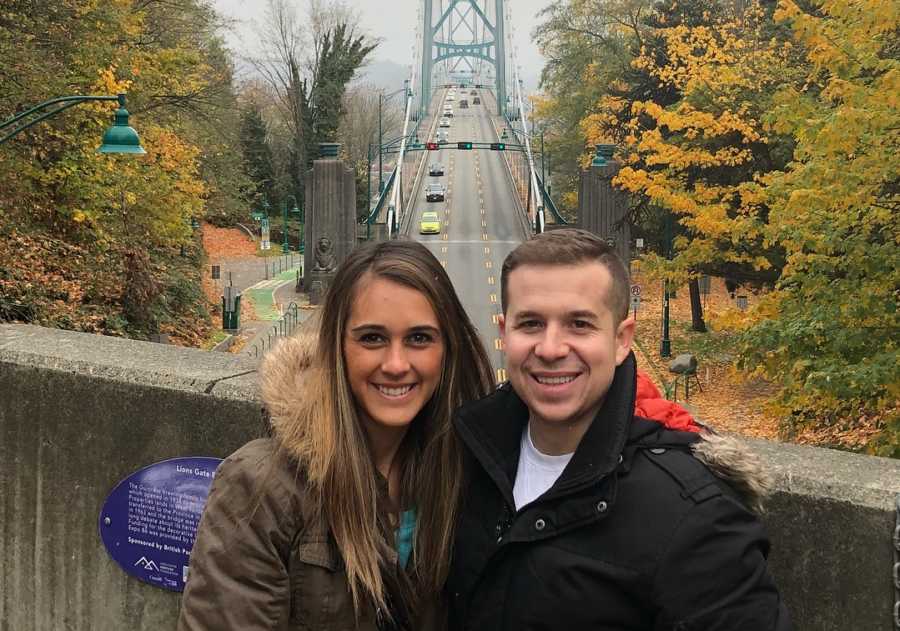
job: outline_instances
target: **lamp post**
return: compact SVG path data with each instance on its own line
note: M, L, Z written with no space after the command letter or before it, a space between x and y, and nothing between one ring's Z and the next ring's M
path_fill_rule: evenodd
M282 249L283 253L287 253L290 251L290 247L288 239L288 216L289 212L299 218L301 211L297 206L295 197L292 196L288 199L293 201L293 207L289 210L290 203L286 199L283 205L283 236ZM299 242L298 244L298 251L299 249Z
M104 95L69 96L55 98L41 103L0 123L0 144L6 142L25 130L74 106L88 101L118 101L119 107L115 114L115 122L104 134L101 145L98 150L101 153L113 153L146 154L145 150L141 147L138 135L134 129L128 125L129 113L125 107L126 97L124 93L116 96Z
M669 282L666 278L664 282L663 301L662 328L662 336L660 348L660 356L664 358L671 356L670 324L669 318L670 300L671 295ZM665 255L667 260L671 260L672 256L672 216L671 212L666 211L664 226L664 241Z
M384 183L383 178L383 151L382 147L383 143L383 102L403 92L409 97L409 80L404 80L404 87L389 94L385 95L383 91L379 93L378 110L378 120L379 158L378 162L379 176L379 195L383 190Z

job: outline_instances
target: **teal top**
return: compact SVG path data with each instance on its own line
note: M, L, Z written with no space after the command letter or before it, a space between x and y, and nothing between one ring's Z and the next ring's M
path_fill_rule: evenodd
M412 551L415 535L417 518L415 509L410 509L401 513L399 526L395 532L395 546L398 553L400 566L404 568L407 566Z

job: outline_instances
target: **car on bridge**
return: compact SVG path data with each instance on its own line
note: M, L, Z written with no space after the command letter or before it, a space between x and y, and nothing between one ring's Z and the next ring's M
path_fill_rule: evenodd
M422 214L422 217L419 230L420 234L439 234L441 230L440 222L437 213L429 211Z
M470 91L470 95L474 96L478 94L476 90L474 90L474 89Z
M451 93L452 94L448 94L446 100L449 101L454 101L455 99L455 95Z
M432 202L445 201L445 194L444 187L439 183L429 183L426 187L426 202Z
M449 118L443 117L440 122L439 127L444 128L449 128L451 125Z
M469 107L468 101L464 99L459 101L459 105L460 109L465 109Z
M445 174L444 167L441 163L431 163L429 166L429 176L436 177L442 176Z
M453 117L454 115L452 110L445 110L443 113L443 117L448 118Z
M447 144L449 139L449 132L440 129L437 133L437 142L440 144Z
M481 102L480 97L477 96L473 98L473 103L474 105L481 104Z

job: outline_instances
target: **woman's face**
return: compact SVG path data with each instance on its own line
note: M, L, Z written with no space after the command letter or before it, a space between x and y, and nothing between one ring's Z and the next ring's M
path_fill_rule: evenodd
M367 276L359 282L346 327L343 350L350 386L365 424L387 428L406 428L431 398L440 379L444 354L444 340L437 317L426 297L418 291L379 277Z

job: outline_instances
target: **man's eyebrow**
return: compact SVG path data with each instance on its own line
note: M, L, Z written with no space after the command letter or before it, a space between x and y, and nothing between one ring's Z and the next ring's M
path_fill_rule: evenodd
M570 318L585 319L597 319L598 315L594 312L590 310L575 310L577 311L570 312L566 315Z

